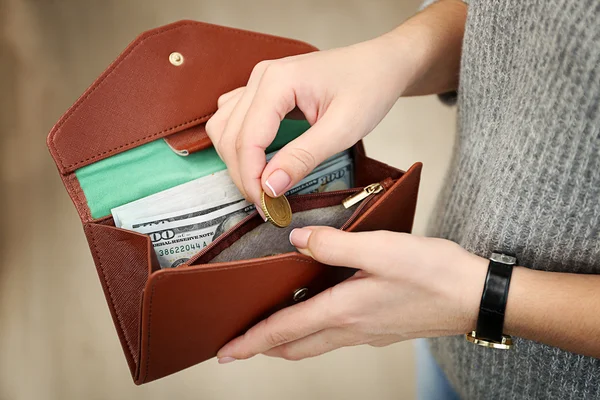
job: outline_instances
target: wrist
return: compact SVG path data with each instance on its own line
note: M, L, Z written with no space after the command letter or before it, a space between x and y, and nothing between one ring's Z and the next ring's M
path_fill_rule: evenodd
M371 61L371 71L376 73L386 81L385 90L393 97L393 101L397 100L406 90L412 83L418 73L418 64L416 58L418 55L410 51L410 43L405 37L393 31L360 44L368 47L367 51L363 53L363 57L368 57Z
M458 307L458 315L459 315L456 334L463 334L475 330L477 323L483 288L487 272L489 260L467 252L465 259L460 261L461 265L457 266L458 282L455 289L456 293L456 303Z
M417 38L415 38L416 34L411 27L400 26L397 29L387 33L375 39L381 49L382 53L379 58L388 60L391 69L390 76L393 80L392 85L396 88L397 98L403 96L410 88L419 82L423 73L424 64L427 57L426 51Z
M443 239L444 247L440 246L436 252L435 260L429 273L425 284L435 293L437 298L433 306L436 313L430 332L431 336L445 336L465 334L475 329L477 322L481 297L489 260L470 253L462 248L457 244Z

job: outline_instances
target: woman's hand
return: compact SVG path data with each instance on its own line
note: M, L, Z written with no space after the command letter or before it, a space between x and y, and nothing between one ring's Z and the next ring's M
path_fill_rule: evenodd
M382 119L401 95L411 96L449 91L457 88L461 46L467 8L462 0L444 0L433 4L389 33L372 40L347 47L258 63L254 69L246 86L225 94L219 98L217 113L206 123L206 130L217 151L227 166L232 179L247 199L259 204L261 188L271 196L281 195L304 177L320 163L334 154L348 148L368 134ZM302 113L312 126L307 132L283 148L267 165L264 151L274 140L280 121L291 112Z
M319 164L332 155L350 147L373 129L390 109L409 82L408 63L395 53L395 35L390 34L349 47L262 62L255 67L246 87L237 89L220 97L218 103L218 112L207 122L207 132L221 157L227 165L231 177L247 199L260 204L261 186L270 196L279 196L301 180ZM274 139L281 120L293 110L300 111L312 126L307 132L286 146L266 165L265 150Z
M219 363L249 358L259 353L294 360L315 356L342 347L363 344L382 346L413 338L461 334L473 330L476 323L483 284L487 270L487 260L469 253L454 243L446 240L418 237L412 235L385 231L350 233L326 227L310 227L293 230L290 239L300 252L328 265L353 267L360 270L351 278L302 303L275 313L223 347L218 353Z
M246 86L223 95L218 99L218 112L207 122L206 130L219 154L227 165L231 177L245 197L255 203L260 203L261 188L272 196L281 195L328 157L351 146L371 131L382 119L401 95L419 95L444 92L457 88L461 46L466 16L466 6L462 0L443 0L435 3L394 30L375 39L347 47L258 63L254 69ZM312 126L307 132L286 146L266 165L265 150L273 141L281 120L290 113L303 114Z

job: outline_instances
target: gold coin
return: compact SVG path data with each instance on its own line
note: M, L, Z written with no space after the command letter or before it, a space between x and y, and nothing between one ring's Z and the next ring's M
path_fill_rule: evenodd
M290 205L286 197L284 195L274 198L270 197L263 191L261 195L261 206L267 220L276 226L281 228L286 227L292 222L292 213Z

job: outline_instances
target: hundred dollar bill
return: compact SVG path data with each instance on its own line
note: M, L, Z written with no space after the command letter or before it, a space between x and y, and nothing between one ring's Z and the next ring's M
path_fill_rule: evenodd
M241 194L228 175L226 170L195 180L138 200L112 210L116 226L149 235L162 268L174 267L186 262L193 255L197 253L252 212L256 207L243 199ZM342 152L331 157L319 166L310 174L285 194L289 195L315 193L347 189L353 186L353 162L348 152Z
M191 208L163 214L156 215L149 217L137 219L129 223L124 224L121 228L133 230L150 226L157 226L182 220L188 220L200 216L212 213L221 209L238 203L243 200L244 200L240 193L238 197L232 197L227 199L205 204Z
M327 168L317 170L301 181L293 188L286 193L286 195L303 194L349 189L352 185L352 161L348 156L337 160L325 167ZM155 211L152 216L133 218L129 217L121 223L121 227L125 229L135 230L137 228L148 226L153 226L175 221L184 220L207 214L243 200L242 194L237 191L233 191L231 195L212 202L204 202L200 205L185 209L157 215ZM204 199L207 198L205 194Z
M231 179L226 169L218 172L174 187L112 209L113 218L116 226L128 229L141 221L145 223L154 221L166 214L174 213L198 212L206 209L208 205L213 203L228 204L241 198L241 194ZM317 167L312 173L296 186L306 187L307 183L315 179L320 172L337 162L351 162L349 151L336 154ZM303 194L315 191L306 189L299 191L294 189L287 193L296 194ZM269 153L266 158L270 160L275 153Z
M146 234L150 237L155 252L162 268L171 268L179 266L189 260L193 255L198 253L215 239L241 221L255 209L254 205L243 200L205 215L198 216L185 220L174 221L159 225L153 225L132 229L140 233Z
M338 160L334 163L330 163L327 167L311 174L304 179L287 192L286 195L293 195L328 192L340 190L345 190L353 187L353 162L349 157Z
M240 192L231 180L226 169L218 172L171 188L126 204L112 209L111 211L116 227L122 227L129 225L133 221L158 215L187 209L195 206L219 201L225 203L241 197Z

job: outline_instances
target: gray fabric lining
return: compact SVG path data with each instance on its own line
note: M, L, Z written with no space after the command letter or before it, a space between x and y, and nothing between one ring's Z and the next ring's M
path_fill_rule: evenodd
M289 241L289 234L295 228L310 226L328 226L339 228L350 218L356 208L346 209L341 205L332 206L294 213L292 222L287 228L279 228L269 223L264 223L247 233L229 247L223 251L208 263L225 262L264 257L270 255L291 252L296 250Z

